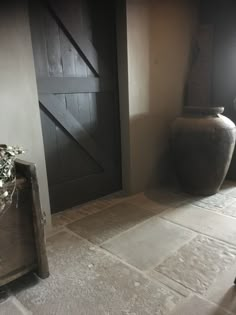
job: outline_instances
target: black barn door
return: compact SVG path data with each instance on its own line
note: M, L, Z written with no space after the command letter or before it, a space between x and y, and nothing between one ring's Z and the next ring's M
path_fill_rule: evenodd
M53 213L115 191L121 189L120 141L116 59L115 16L115 7L113 1L105 0L50 0L46 2L32 1L29 8L30 15L32 39L42 124L51 206Z

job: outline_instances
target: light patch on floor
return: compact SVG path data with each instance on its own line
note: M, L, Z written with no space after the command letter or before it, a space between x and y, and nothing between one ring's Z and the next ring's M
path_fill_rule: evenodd
M154 217L126 232L102 244L102 246L125 261L141 270L147 270L154 267L159 263L160 263L173 252L192 239L196 234L194 232L177 225L169 222L158 217Z
M3 315L33 315L31 311L27 310L15 297L10 297L10 298L0 304L0 314Z

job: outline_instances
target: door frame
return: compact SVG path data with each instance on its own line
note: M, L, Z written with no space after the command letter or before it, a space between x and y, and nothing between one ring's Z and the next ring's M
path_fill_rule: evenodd
M129 92L128 69L128 50L127 27L127 0L116 0L116 24L117 56L118 82L119 107L120 117L120 128L121 150L121 161L122 183L122 188L123 192L127 194L131 194L131 169L130 146L130 132L129 97Z

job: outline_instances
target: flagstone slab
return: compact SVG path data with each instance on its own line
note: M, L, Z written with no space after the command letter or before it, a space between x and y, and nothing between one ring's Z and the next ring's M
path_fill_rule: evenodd
M168 258L158 266L156 267L156 271L160 272L175 281L182 284L193 291L202 294L207 291L210 286L222 272L233 266L236 262L236 248L226 244L217 240L211 239L203 235L199 235L181 248L173 255Z
M206 299L211 301L230 311L235 314L236 314L236 287L234 284L234 280L236 277L236 264L234 264L233 267L219 275L216 280L207 291L204 296Z
M229 206L234 203L236 202L235 198L231 197L231 196L218 193L214 195L206 197L202 197L198 200L192 203L195 205L204 208L212 210L221 210Z
M170 315L229 315L233 313L229 313L222 309L217 305L216 305L197 296L192 296L194 297L190 298L184 303L178 306Z
M236 219L234 218L219 214L212 211L195 206L191 205L186 205L173 209L169 209L160 214L160 216L170 221L191 229L195 231L232 244L236 246Z
M147 210L137 206L126 203L122 203L104 210L74 222L68 225L67 228L71 230L77 234L83 237L96 244L100 244L105 241L122 232L140 223L153 216L154 216L153 212Z
M66 232L61 232L48 239L48 254L51 273L50 277L44 280L39 280L22 290L23 288L16 287L14 292L21 303L31 310L34 315L55 315L63 315L67 314L74 315L83 315L94 314L99 315L110 314L114 315L127 314L139 314L146 315L155 314L159 315L168 314L181 301L183 297L160 283L155 282L134 269L129 267L105 252L101 249L85 240Z
M147 270L154 267L165 259L173 252L180 248L184 244L197 235L194 232L162 219L158 217L154 217L130 230L104 243L102 246L109 251L132 265L142 270Z

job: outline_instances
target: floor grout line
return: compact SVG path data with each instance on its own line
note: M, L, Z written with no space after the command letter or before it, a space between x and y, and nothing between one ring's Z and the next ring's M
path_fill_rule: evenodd
M160 273L162 272L157 271L154 269L147 271L147 273L151 273L149 272L151 271L157 274L157 275L159 274L163 277L165 277L178 285L182 286L185 289L189 292L189 295L187 296L185 296L176 289L173 288L164 283L160 280L154 278L154 281L160 282L171 288L173 290L185 297L189 297L188 296L196 293L190 288L186 286L180 282L176 281L176 280L169 277L164 274Z
M146 221L156 216L160 217L160 218L180 226L198 233L205 235L208 235L201 232L199 232L186 226L179 223L173 221L162 216L165 211L179 209L177 208L181 208L181 206L173 207L171 206L164 209L158 213L153 210L147 209L146 207L138 206L141 209L149 212L153 214L154 215L149 218L145 219L145 221ZM120 201L120 202L113 205L111 205L102 209L97 212L85 215L84 217L77 219L74 220L62 214L61 215L67 219L68 219L72 222L65 223L58 227L59 228L62 226L68 226L69 224L77 222L83 219L101 212L110 208L120 203L122 203L122 201ZM191 203L190 205L198 208L202 210L216 214L220 216L226 217L231 219L236 220L236 217L231 216L227 215L214 211L214 210L199 206L196 205ZM141 224L145 222L141 222L136 225L125 231L122 231L120 234L113 237L103 242L102 244L105 243L111 239L112 239L121 234L122 234L136 226ZM137 206L127 201L125 201L125 202L134 206ZM189 204L185 204L183 205L187 205Z
M120 237L121 236L137 228L138 227L143 225L148 222L152 219L158 215L154 215L150 217L139 223L138 223L135 225L131 227L126 230L121 232L106 240L100 244L99 245L99 246L103 246L104 245L110 241Z
M208 234L204 233L192 228L188 227L187 226L176 222L170 219L164 218L166 217L160 217L164 220L175 224L182 227L199 234L202 235L206 236L211 239L219 241L223 243L231 246L232 247L236 249L236 244L231 243L225 240L219 239L221 238L214 237Z
M193 204L190 205L192 205L203 210L209 211L209 212L217 214L224 217L230 218L234 220L236 220L236 217L228 215L224 213L218 212L212 209L203 207ZM225 209L228 207L223 208ZM235 209L236 211L236 206Z

